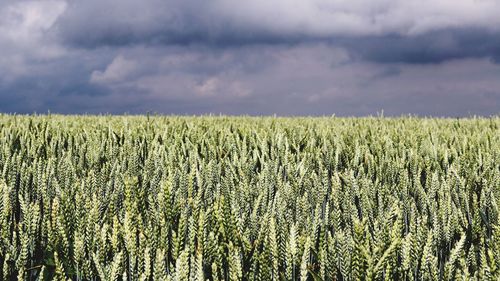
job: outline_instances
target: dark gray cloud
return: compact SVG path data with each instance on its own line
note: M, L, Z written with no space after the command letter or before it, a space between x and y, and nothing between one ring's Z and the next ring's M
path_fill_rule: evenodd
M500 57L500 3L490 0L466 0L458 2L450 0L376 0L372 1L302 0L251 1L207 0L108 0L104 1L56 0L18 1L5 0L0 3L0 84L0 112L123 113L143 113L149 111L163 113L188 114L222 113L229 114L330 115L368 115L384 110L387 115L412 114L443 116L491 115L500 113L500 65L496 63Z
M271 4L264 1L248 1L243 3L223 0L204 1L192 0L177 0L161 1L157 0L135 1L131 0L119 1L115 0L101 1L92 0L70 2L65 13L59 18L54 27L65 43L75 47L96 48L104 46L155 45L207 45L213 48L232 48L245 45L294 44L321 42L347 48L354 57L384 63L402 62L411 63L437 63L448 60L471 57L487 57L498 59L500 55L500 38L498 14L500 10L500 4L493 1L477 1L469 0L458 3L449 0L433 1L400 1L396 0L356 1L351 2L319 0L305 1L277 1Z
M500 33L483 29L473 28L464 28L460 29L451 29L434 31L414 36L388 35L376 37L372 36L353 39L346 39L340 40L339 44L346 47L350 51L352 55L361 59L383 63L394 63L401 62L417 64L422 63L440 63L444 61L474 57L476 58L487 57L497 61L500 57Z

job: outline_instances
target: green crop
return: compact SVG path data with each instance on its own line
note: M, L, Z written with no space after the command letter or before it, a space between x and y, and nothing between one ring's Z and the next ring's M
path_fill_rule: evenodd
M500 118L440 119L418 118L296 118L101 116L22 116L0 115L0 280L386 280L500 280Z

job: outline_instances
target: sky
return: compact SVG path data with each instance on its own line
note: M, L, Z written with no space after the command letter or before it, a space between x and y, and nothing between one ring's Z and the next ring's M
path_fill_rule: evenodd
M253 0L245 1L223 0L95 0L0 0L0 112L25 114L50 112L68 114L139 114L148 113L173 114L284 115L314 115L361 116L383 114L388 116L411 115L446 117L500 115L500 0Z

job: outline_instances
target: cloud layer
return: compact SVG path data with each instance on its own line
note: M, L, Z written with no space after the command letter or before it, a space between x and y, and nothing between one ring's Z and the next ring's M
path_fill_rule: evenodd
M213 0L145 0L67 1L59 0L15 1L5 0L0 5L0 50L4 55L0 59L0 96L5 102L0 105L0 111L23 113L53 111L67 113L143 113L147 111L182 114L216 113L239 114L326 115L364 115L383 110L389 115L410 114L449 116L483 115L498 114L500 110L500 64L500 2L492 0L423 0L309 0L245 1Z
M153 0L138 1L128 0L112 0L104 1L91 0L70 2L66 12L58 21L65 38L77 44L97 45L102 44L122 44L146 41L170 44L196 42L217 44L232 41L253 42L304 40L322 40L342 36L348 37L393 35L412 36L445 29L478 28L496 32L500 23L500 2L492 0L466 0L457 2L452 0L355 0L351 1L335 0L284 0L268 1L260 0L246 1L216 0L207 1L195 0L171 0L167 1Z

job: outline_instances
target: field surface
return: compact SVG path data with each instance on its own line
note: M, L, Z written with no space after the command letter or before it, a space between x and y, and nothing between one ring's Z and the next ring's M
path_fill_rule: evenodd
M90 116L20 116L0 115L0 280L396 280L500 280L500 118L442 119L396 118L305 118Z

